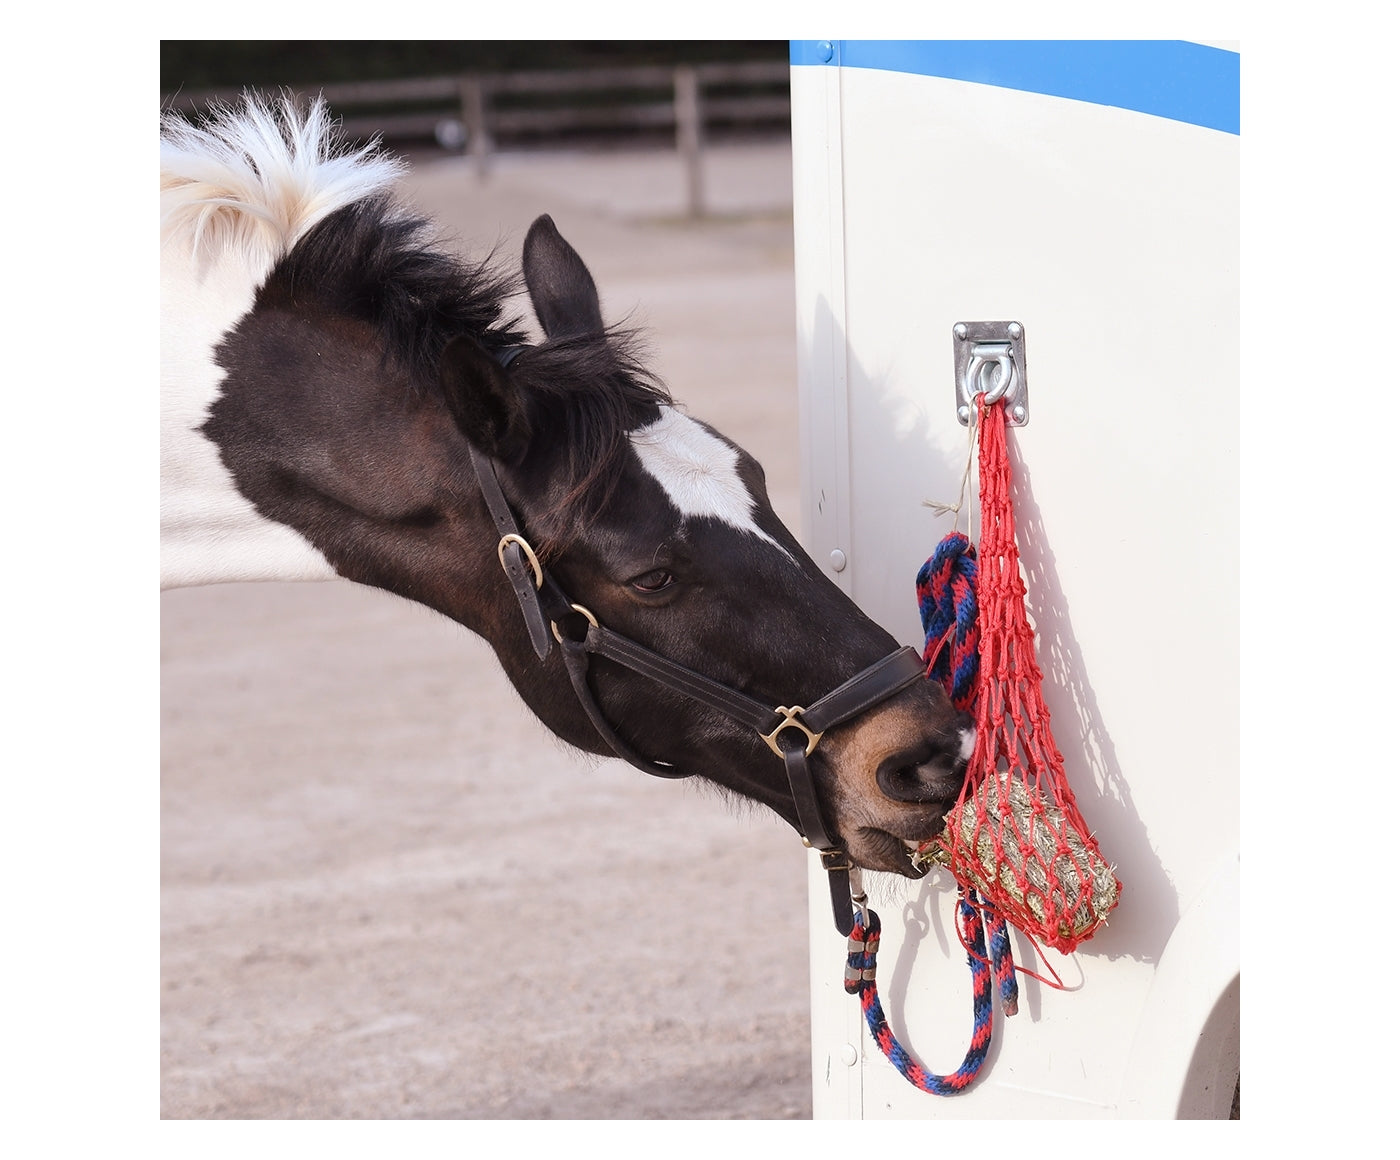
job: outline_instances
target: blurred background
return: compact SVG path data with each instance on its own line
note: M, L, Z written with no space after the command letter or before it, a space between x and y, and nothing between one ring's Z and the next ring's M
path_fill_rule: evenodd
M334 40L161 41L161 86L164 93L182 86L205 88L386 80L467 72L512 72L668 64L749 61L788 62L788 41L602 41L557 41Z
M808 1118L811 1108L805 851L787 824L694 785L658 781L616 761L587 760L561 746L523 709L486 646L444 618L378 591L334 583L226 585L161 594L162 713L162 1115L166 1118ZM161 108L200 117L210 98L235 99L244 89L324 96L352 139L377 135L412 164L403 195L440 223L446 245L517 268L521 241L536 214L548 212L592 269L609 323L626 319L649 335L652 363L680 401L761 459L776 509L799 534L796 357L787 42L164 42L161 48Z
M787 137L789 131L788 48L786 41L719 41L335 42L165 41L161 51L162 107L198 115L212 99L228 101L246 88L325 96L352 141L377 136L404 151L428 146L450 152L469 151L483 173L496 150L674 146L686 165L689 212L703 212L699 154L705 142Z

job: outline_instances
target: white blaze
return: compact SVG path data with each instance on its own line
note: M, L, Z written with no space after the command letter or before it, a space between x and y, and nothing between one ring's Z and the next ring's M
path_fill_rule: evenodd
M645 470L654 477L684 517L714 518L732 527L749 532L785 551L754 522L754 500L738 472L739 452L692 419L673 408L663 406L661 416L656 422L631 434L631 442Z

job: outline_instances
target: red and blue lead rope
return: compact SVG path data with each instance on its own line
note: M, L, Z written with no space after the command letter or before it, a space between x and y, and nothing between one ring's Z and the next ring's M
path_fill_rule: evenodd
M867 907L859 908L849 942L845 986L848 992L859 996L865 1018L875 1043L895 1067L911 1084L934 1095L955 1095L966 1089L981 1071L990 1045L993 1019L992 984L993 960L989 961L983 926L983 907L972 891L961 891L959 896L957 914L960 937L968 952L968 962L973 981L973 1026L970 1044L962 1064L950 1074L934 1075L912 1058L891 1031L879 999L875 979L880 927L879 915ZM1000 957L1010 964L1009 946L1003 922L999 922L1004 948ZM1015 989L1014 968L1007 968L1013 990Z
M1015 1015L1018 1009L1019 991L1007 924L1001 913L989 904L983 904L984 918L991 955L992 971L997 982L998 993L1003 1014L1008 1017Z
M916 592L926 643L923 658L930 678L942 684L956 708L970 711L975 703L979 665L976 587L978 566L976 549L962 533L951 532L938 544L934 553L920 569L916 578Z

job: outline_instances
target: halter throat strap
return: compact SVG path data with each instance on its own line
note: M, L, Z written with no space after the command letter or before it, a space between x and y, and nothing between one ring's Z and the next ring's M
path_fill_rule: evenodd
M871 665L809 706L773 706L711 679L599 624L590 612L572 603L542 566L522 533L501 487L493 461L472 446L471 460L499 538L497 553L517 599L534 650L542 662L559 643L567 673L582 708L601 737L617 755L650 775L673 779L691 776L669 765L646 758L624 741L603 715L588 679L591 656L600 655L755 730L783 762L803 842L818 851L829 877L835 925L840 933L848 936L854 923L849 876L853 868L845 851L826 826L808 759L826 731L868 710L926 675L919 652L906 646Z

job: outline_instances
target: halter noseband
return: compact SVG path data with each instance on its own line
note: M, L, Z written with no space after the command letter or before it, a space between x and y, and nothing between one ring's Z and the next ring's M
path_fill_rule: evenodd
M809 706L771 706L677 663L601 625L589 610L571 601L543 567L517 524L501 487L493 461L472 446L472 462L498 535L497 555L517 597L534 650L542 662L557 642L578 700L596 730L618 756L647 773L668 779L691 776L637 754L606 721L587 680L591 654L601 655L752 728L783 761L804 844L817 850L829 876L835 925L842 935L849 935L853 926L850 879L854 865L826 828L808 761L825 732L876 705L926 675L919 652L906 646L875 663ZM511 348L497 357L504 367L522 348ZM581 636L561 632L561 623L583 630Z

